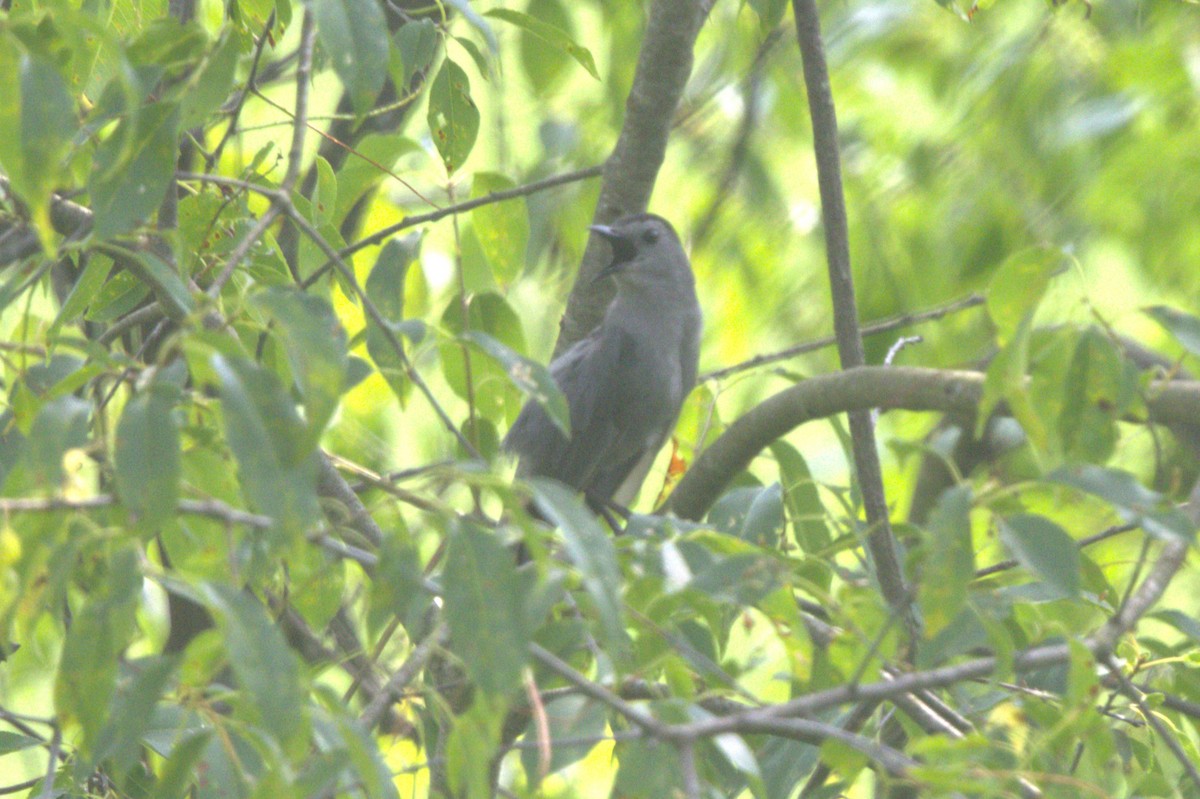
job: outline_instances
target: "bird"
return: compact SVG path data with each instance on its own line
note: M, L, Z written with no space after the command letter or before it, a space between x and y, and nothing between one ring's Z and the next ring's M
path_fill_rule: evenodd
M527 400L504 440L504 449L518 456L518 476L551 477L583 493L585 500L599 513L614 505L622 509L633 500L655 457L673 429L683 403L697 380L702 321L692 268L676 231L667 220L655 214L643 213L621 217L610 225L592 225L589 229L609 243L612 260L594 279L615 279L616 291L599 326L552 361L548 371L567 400L571 432L569 438L556 426L538 402Z

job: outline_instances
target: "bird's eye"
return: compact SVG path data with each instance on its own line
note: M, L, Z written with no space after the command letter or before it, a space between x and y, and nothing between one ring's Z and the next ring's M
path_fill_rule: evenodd
M658 231L654 229L651 229L644 232L642 236L643 241L647 244L654 244L658 239Z

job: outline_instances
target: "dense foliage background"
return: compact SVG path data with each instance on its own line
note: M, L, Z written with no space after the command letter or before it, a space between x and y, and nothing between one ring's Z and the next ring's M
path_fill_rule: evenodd
M826 201L844 191L858 311L866 326L866 367L842 374L831 341L835 313L824 253L840 236L819 191L813 137L797 30L811 3L652 1L185 0L0 0L0 792L43 797L620 796L1200 796L1200 601L1193 557L1200 387L1188 377L1200 354L1200 11L1173 0L978 3L846 0L819 9L840 128L841 181L824 184ZM706 318L699 385L620 537L554 482L517 483L497 443L528 396L562 410L542 363L602 314L610 287L596 283L586 227L647 202L688 242ZM886 407L872 440L842 412ZM882 483L860 457L875 441L883 461Z

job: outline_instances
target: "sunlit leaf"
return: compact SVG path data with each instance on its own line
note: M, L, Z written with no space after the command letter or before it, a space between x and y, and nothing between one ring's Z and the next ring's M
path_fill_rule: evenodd
M471 211L477 238L499 282L505 285L518 276L524 267L529 234L528 214L522 197L502 202L487 204ZM477 198L515 187L515 183L506 176L490 172L480 172L475 174L472 186L472 197Z
M454 173L464 164L474 145L480 124L480 115L471 97L469 80L465 72L453 61L447 58L443 63L431 86L429 100L428 123L434 143L443 161L447 173Z
M548 45L569 55L595 79L600 80L591 52L575 42L567 32L544 21L516 10L504 8L495 8L486 12L486 16L503 20L520 28L540 39Z
M1060 251L1041 248L1032 248L1016 252L1005 260L993 276L986 293L988 312L997 329L997 336L1002 346L1007 345L1016 334L1024 318L1033 311L1041 300L1052 277L1064 269L1064 257Z
M1167 306L1160 305L1146 308L1145 312L1162 326L1193 356L1200 357L1200 319L1193 315Z

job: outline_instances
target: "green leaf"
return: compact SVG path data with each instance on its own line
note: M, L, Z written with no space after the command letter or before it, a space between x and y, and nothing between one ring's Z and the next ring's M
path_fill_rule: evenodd
M485 695L476 699L467 711L455 718L446 746L447 767L450 795L464 799L490 799L494 794L490 788L491 762L499 744L501 721L505 716L506 709L502 698Z
M1145 312L1169 332L1184 348L1187 352L1196 357L1200 357L1200 318L1167 306L1158 305L1146 308Z
M1002 346L1006 346L1018 331L1027 316L1035 310L1043 296L1051 278L1063 270L1064 254L1057 250L1042 248L1030 248L1013 253L996 271L986 291L986 305L990 316L997 329L997 338Z
M755 486L746 486L728 491L713 505L708 514L708 523L717 530L732 535L759 546L777 547L784 520L783 495L781 485L775 483L767 487Z
M376 0L311 0L310 5L315 17L319 39L343 85L350 95L356 113L361 114L369 111L374 100L383 86L388 64L389 34L382 7Z
M1016 560L1041 578L1044 582L1071 597L1078 597L1081 573L1079 552L1075 541L1058 525L1043 516L1018 514L1000 520L1000 535L1007 548Z
M488 11L485 15L508 22L537 37L548 45L569 55L595 79L600 80L592 55L588 49L576 43L566 31L527 14L515 10L503 8L496 8Z
M205 598L224 642L229 664L237 678L246 703L239 703L238 708L253 708L252 721L260 723L287 752L302 752L308 741L308 716L306 712L306 696L296 655L287 644L278 628L267 615L264 607L249 594L228 585L206 583L203 587Z
M1065 458L1073 461L1104 462L1112 453L1117 440L1117 422L1137 395L1137 374L1133 368L1127 369L1114 345L1096 329L1088 329L1080 336L1067 373L1062 381L1064 400L1058 423Z
M460 13L471 25L477 29L484 38L491 53L495 56L499 55L499 51L497 39L488 21L481 16L473 9L472 0L447 0L447 4Z
M329 224L332 220L337 208L338 182L332 167L326 159L318 154L314 162L317 178L312 195L310 199L313 223L318 226Z
M44 743L41 739L7 731L0 731L0 755L8 754L27 749L40 746Z
M126 255L125 265L141 282L150 287L170 318L181 319L193 310L194 304L186 284L175 269L154 252L141 250L139 251L125 251Z
M315 493L316 471L311 438L286 393L273 373L242 358L217 354L211 358L212 367L218 378L227 441L237 460L239 477L247 497L255 509L277 520L285 538L293 540L320 519Z
M64 324L76 321L84 312L103 287L113 264L111 259L101 254L88 257L82 272L73 284L67 297L47 334L48 338L53 338Z
M484 692L500 696L508 694L519 685L521 673L526 663L530 632L525 611L526 589L515 568L513 554L491 533L466 522L455 525L451 531L443 580L446 617L450 633L450 647L463 661L475 685Z
M804 458L795 447L781 439L769 445L779 467L780 482L784 488L783 497L791 521L796 542L804 553L813 554L821 551L830 545L831 539L825 519L825 510L814 481Z
M252 303L265 311L279 327L290 364L304 402L309 433L309 446L315 447L337 407L346 381L348 365L348 349L346 333L328 300L291 287L267 289L253 297Z
M337 726L353 776L368 799L400 799L391 770L383 760L380 748L369 731L363 729L362 725L338 718Z
M493 73L491 65L485 55L471 39L459 36L453 36L453 40L463 48L475 64L478 72L487 81Z
M181 100L181 127L185 130L204 124L209 118L229 97L241 53L238 37L226 34L207 56L204 62L188 80L190 87Z
M62 181L66 158L78 126L73 98L59 69L51 60L41 54L22 53L12 40L6 37L0 40L0 74L9 76L0 82L6 84L0 91L0 167L10 180L12 189L28 206L31 219L44 247L48 248L54 234L50 223L49 208L52 192Z
M192 785L199 777L196 768L214 733L211 729L187 735L174 746L161 771L160 777L151 795L152 799L183 799Z
M1141 525L1146 532L1158 538L1191 541L1196 531L1195 525L1180 511L1170 507L1165 497L1143 486L1129 472L1093 465L1062 467L1043 478L1048 482L1070 486L1098 497L1111 504L1126 521Z
M174 387L163 385L152 385L131 399L124 409L116 433L115 460L117 486L121 500L144 529L152 530L174 516L179 495L180 455L179 430L172 411Z
M562 529L565 554L581 573L584 587L596 609L608 644L606 652L618 660L627 653L630 642L623 623L620 593L623 583L613 543L577 496L563 485L554 481L536 479L531 481L537 506L544 516Z
M517 198L478 207L471 212L476 235L498 281L505 285L519 275L525 264L529 233L529 222L527 210L523 199ZM480 172L475 175L472 187L472 198L479 198L514 187L515 183L506 176L489 172Z
M336 207L330 218L333 223L340 225L363 196L382 182L394 180L390 175L380 169L380 165L390 169L403 154L420 151L420 146L411 139L391 133L366 135L355 147L355 152L362 157L349 158L337 173Z
M452 174L462 166L472 149L477 136L480 122L479 113L471 97L469 80L465 72L452 60L447 58L443 63L430 89L428 114L428 123L434 143L442 159L448 174Z
M26 451L32 476L35 482L45 488L57 491L63 482L63 457L67 450L82 447L87 443L88 427L88 418L91 408L89 403L71 395L64 395L47 402L39 411L30 430Z
M381 250L365 284L365 293L382 315L397 341L402 341L400 333L411 333L412 328L403 328L405 279L410 266L416 258L420 248L421 239L417 234L403 239L391 238ZM377 369L402 402L406 399L410 385L403 359L383 330L371 317L367 316L367 349Z
M1041 452L1047 451L1050 442L1049 433L1034 407L1026 381L1033 316L1031 311L1022 320L1011 339L988 365L978 414L975 435L981 439L989 416L1001 401L1006 401L1013 416L1020 424L1030 442Z
M122 679L106 723L100 735L93 762L112 760L115 764L114 773L126 773L141 752L140 744L144 735L151 729L154 718L153 710L165 691L177 665L175 657L153 657L129 663L125 669L134 672Z
M542 39L526 31L520 33L519 46L522 67L534 90L536 97L549 96L554 87L568 75L568 65L572 58L564 50L546 46ZM570 38L574 38L572 19L559 0L531 0L527 7L528 15L564 32Z
M63 646L54 688L55 706L61 717L77 720L83 730L83 750L89 754L104 741L100 734L110 716L110 701L115 692L120 652L124 650L135 630L135 615L142 582L135 550L131 547L121 547L103 562L104 572L96 582L101 590L75 615Z
M150 287L130 272L121 270L111 275L89 305L85 317L88 321L101 322L111 322L123 316L135 308L150 292ZM107 256L97 254L92 258L107 259Z
M413 77L427 69L432 62L437 51L438 39L437 27L431 19L424 18L409 21L396 32L396 46L402 62L403 72L397 83L405 89L409 88Z
M670 744L652 739L618 742L614 749L619 765L612 795L630 799L657 799L684 795L678 750Z
M148 218L161 204L175 173L180 112L175 103L156 102L140 107L119 123L117 129L99 145L88 184L94 215L94 234L101 239L111 238L130 230Z
M471 357L471 372L467 371L465 346L460 339L444 339L439 345L444 378L457 395L466 399L473 391L477 412L486 418L514 418L523 400L523 395L513 387L512 379L507 368L491 358ZM448 302L440 320L443 330L455 336L462 336L466 330L482 332L515 352L523 352L525 348L523 331L519 315L503 296L495 292L468 293L468 306L465 320L462 305L462 295L456 295Z
M749 0L749 4L758 16L761 28L766 31L773 31L780 23L788 4L786 0Z
M553 378L548 368L519 354L482 331L471 330L462 337L472 343L481 351L493 359L504 371L512 383L526 396L538 403L558 429L566 436L570 437L570 414L566 399Z
M970 519L970 511L972 494L969 486L959 486L947 490L940 496L927 524L928 539L920 586L919 601L925 623L927 637L932 638L948 626L958 615L966 603L969 583L974 578L975 564Z
M777 481L759 491L748 508L744 524L738 534L740 538L761 547L774 548L778 546L785 521L782 487Z

